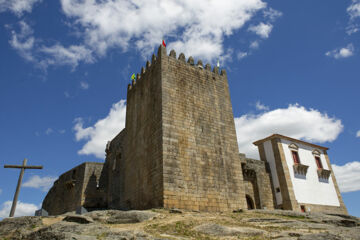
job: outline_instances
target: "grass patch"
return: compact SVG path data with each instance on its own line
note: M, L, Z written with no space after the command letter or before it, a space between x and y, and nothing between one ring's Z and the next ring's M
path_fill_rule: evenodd
M288 231L292 229L292 228L287 227L283 226L268 226L264 225L260 227L260 229L265 230L269 232L285 231Z
M236 238L246 240L267 240L270 239L269 240L272 238L263 237L265 236L260 236L246 237L244 238L243 236L239 236Z
M162 224L164 225L156 224L151 224L145 227L145 231L149 232L149 233L158 235L161 234L165 234L179 236L198 239L201 240L208 240L215 239L205 234L192 230L195 225L196 227L196 223L193 221L177 221L177 222L170 224Z
M104 232L96 236L96 238L97 240L101 240L105 238L109 235L107 232Z
M303 215L296 216L286 215L282 217L284 217L290 219L304 220L307 219L306 216L301 216Z

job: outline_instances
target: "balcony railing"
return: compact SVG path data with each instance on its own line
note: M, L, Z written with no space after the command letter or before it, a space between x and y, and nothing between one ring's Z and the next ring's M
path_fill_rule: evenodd
M305 176L309 167L309 166L301 164L302 163L296 163L293 165L294 173L299 175L303 175Z
M328 180L331 174L331 171L329 170L324 169L320 168L317 170L318 176L321 180L322 179Z

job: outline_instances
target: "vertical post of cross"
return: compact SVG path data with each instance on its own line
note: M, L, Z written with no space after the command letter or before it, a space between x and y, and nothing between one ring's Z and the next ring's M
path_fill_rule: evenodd
M18 197L20 190L21 185L23 177L23 175L25 170L24 166L25 167L27 163L27 159L25 158L23 161L23 165L22 163L23 168L21 168L21 169L17 185L11 209L9 217L13 217L14 215L17 203Z
M41 169L44 167L40 166L26 166L27 162L27 159L25 158L22 165L4 165L4 168L19 168L21 169L17 185L11 209L9 216L9 217L13 217L14 216L18 198L23 177L25 169Z

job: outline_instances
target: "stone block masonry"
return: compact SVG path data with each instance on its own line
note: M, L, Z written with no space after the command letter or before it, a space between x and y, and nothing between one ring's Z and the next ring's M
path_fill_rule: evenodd
M259 209L266 209L271 210L275 208L274 193L273 195L274 190L271 183L272 181L271 177L270 168L267 162L253 159L249 158L246 158L245 154L239 154L242 163L243 173L244 179L245 193L249 197L251 197L254 202L254 208Z
M182 53L177 60L175 50L168 56L164 47L160 46L157 56L153 55L151 63L146 62L146 69L142 68L140 73L128 88L126 124L124 133L117 136L110 144L105 165L109 176L108 207L124 209L145 209L159 207L209 211L226 211L246 207L242 171L238 150L233 116L226 74L224 70L220 73L216 66L212 72L209 63L204 67L201 60L195 65L191 56L187 63ZM114 181L116 175L121 176L118 180Z
M89 209L103 208L106 205L104 192L98 187L100 177L103 167L103 163L90 162L86 162L78 166L61 175L49 191L43 202L42 207L44 209L51 215L57 215L62 213L75 211L78 206L83 206Z
M123 147L119 153L121 154L116 168L120 177L118 189L112 189L112 192L118 191L119 199L113 199L110 205L122 209L145 209L163 206L162 149L162 117L161 66L154 55L151 63L147 62L145 71L144 67L131 86L128 87L125 133L122 142ZM110 152L114 151L110 148Z
M174 50L167 56L165 47L159 47L158 58L161 67L162 121L162 147L164 202L164 207L169 208L173 207L204 211L227 211L246 207L243 178L236 137L235 127L226 74L224 70L220 73L216 66L212 72L209 63L204 67L200 61L195 65L191 56L187 63L182 53L177 60Z

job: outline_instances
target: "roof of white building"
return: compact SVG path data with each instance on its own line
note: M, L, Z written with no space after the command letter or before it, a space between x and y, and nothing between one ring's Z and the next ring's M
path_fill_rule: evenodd
M303 144L317 148L324 150L328 150L329 148L314 144L297 139L286 136L279 134L274 134L272 135L254 142L252 143L257 146L264 142L275 138L286 139L290 141L291 141Z

